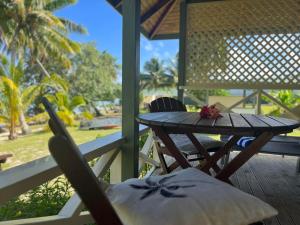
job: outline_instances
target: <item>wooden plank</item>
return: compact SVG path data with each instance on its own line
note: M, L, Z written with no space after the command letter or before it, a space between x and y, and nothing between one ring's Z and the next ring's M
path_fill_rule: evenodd
M178 126L179 126L184 122L181 122L187 119L192 116L193 116L193 113L181 112L171 112L173 113L168 113L168 119L163 122L170 124L173 123L177 125Z
M265 116L257 115L255 115L255 117L267 124L272 127L285 126L285 124L283 124L283 123L273 119L273 118Z
M165 117L166 115L166 113L160 112L154 112L156 113L152 113L140 114L137 118L137 120L144 123L149 123L150 125L151 121L159 121L160 119Z
M232 127L232 123L230 117L231 116L227 113L221 113L222 117L216 119L214 126L217 127Z
M255 158L256 159L250 161L251 168L253 172L258 180L267 198L266 201L273 206L279 211L279 215L277 217L281 225L296 225L296 224L291 216L289 206L287 205L292 199L288 200L286 196L292 196L290 192L296 187L290 187L283 178L284 178L285 174L281 173L280 169L278 167L277 161L279 157L271 156L267 156L263 155Z
M286 118L278 117L268 116L271 118L277 121L286 125L291 126L298 124L299 124L299 122L295 120L288 119Z
M58 167L54 160L51 156L47 156L16 167L6 170L1 172L0 177L0 203L2 203L39 185L60 175L61 175L61 171ZM120 145L126 141L122 136L120 131L118 133L106 136L106 137L97 139L91 142L80 145L79 146L80 151L88 161L96 157L98 157L116 148L120 147Z
M241 114L242 118L243 116L244 118L251 126L255 128L260 127L258 128L263 127L269 127L269 125L262 121L258 119L257 118L255 115L249 114Z
M197 126L206 126L210 127L214 126L216 119L206 119L202 118L198 121Z
M232 122L233 127L244 128L249 128L251 127L249 123L239 114L235 113L231 113L229 114Z
M191 113L191 116L187 118L186 118L180 122L183 124L188 125L194 126L193 125L197 124L200 119L200 117L199 113Z
M149 35L151 39L155 35L157 31L168 15L172 10L175 5L176 1L177 0L172 0L168 5L164 6L164 10L162 14L160 16L158 20L152 29L149 34Z
M146 21L166 5L169 1L170 0L161 0L159 1L155 4L141 16L141 24L142 24Z

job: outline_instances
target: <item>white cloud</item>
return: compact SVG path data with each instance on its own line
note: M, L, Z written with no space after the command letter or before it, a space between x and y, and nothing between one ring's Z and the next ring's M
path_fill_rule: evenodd
M153 51L154 48L153 45L149 42L148 41L144 47L145 50L148 51Z
M159 40L158 45L163 48L164 46L164 44L161 40L160 42Z

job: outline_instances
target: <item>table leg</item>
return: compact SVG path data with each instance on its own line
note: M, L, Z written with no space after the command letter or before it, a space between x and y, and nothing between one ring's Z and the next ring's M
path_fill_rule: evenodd
M259 152L259 151L267 142L271 140L274 135L273 133L269 132L264 132L255 139L247 148L243 150L226 166L216 175L216 178L223 181L228 181L229 177L235 172L244 164L255 154Z
M192 133L188 133L186 134L196 148L199 152L200 154L204 156L204 157L207 161L208 162L210 161L211 157L210 155L204 147ZM216 173L220 172L221 169L220 168L216 163L213 163L211 166L214 170Z
M232 137L231 138L223 147L222 147L211 156L207 162L201 169L201 170L205 172L209 170L212 166L213 165L217 163L220 159L228 153L240 138L241 136L236 135Z
M185 168L192 167L192 166L188 161L184 155L182 154L173 141L170 137L163 129L164 128L158 128L154 127L151 129L153 129L155 133L162 141L168 150L178 163L182 168Z

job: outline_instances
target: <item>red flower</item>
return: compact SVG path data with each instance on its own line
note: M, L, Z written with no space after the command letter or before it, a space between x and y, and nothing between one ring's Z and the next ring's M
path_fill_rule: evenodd
M216 108L216 105L207 106L207 105L201 108L200 114L201 118L217 118L223 116L220 113L219 109Z

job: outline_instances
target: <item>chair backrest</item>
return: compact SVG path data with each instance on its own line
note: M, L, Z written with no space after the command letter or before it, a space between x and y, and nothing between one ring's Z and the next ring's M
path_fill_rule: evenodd
M119 218L101 187L100 182L95 175L72 138L46 98L42 98L42 102L50 116L49 125L54 135L49 141L49 150L60 168L72 185L81 198L85 205L89 210L94 219L97 224L106 225L122 225L122 224Z
M164 112L181 111L187 111L186 106L180 101L173 98L167 97L161 97L153 101L149 104L149 108L150 112Z

